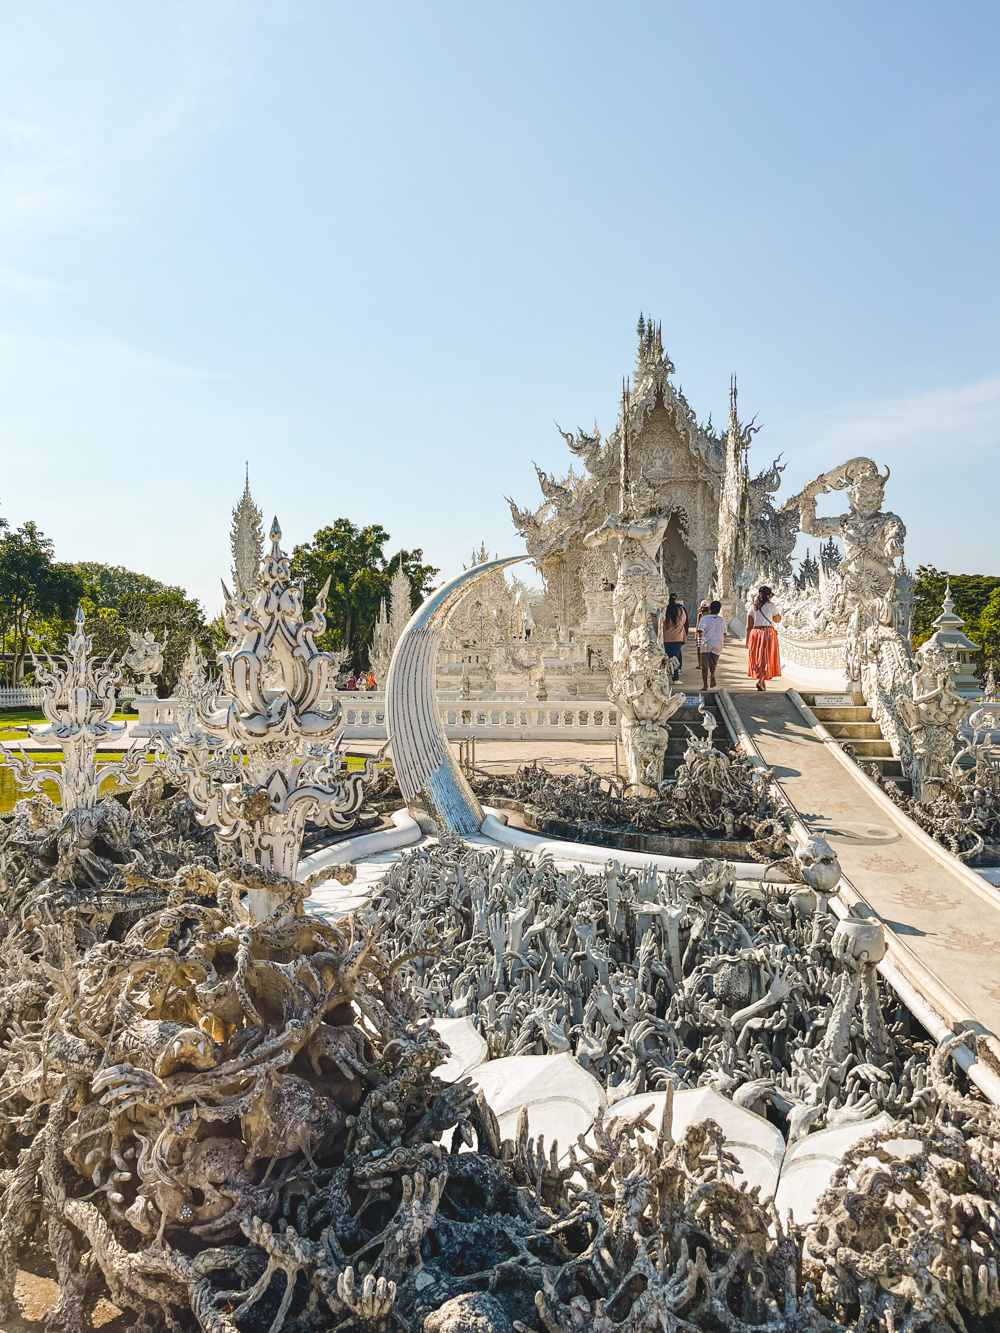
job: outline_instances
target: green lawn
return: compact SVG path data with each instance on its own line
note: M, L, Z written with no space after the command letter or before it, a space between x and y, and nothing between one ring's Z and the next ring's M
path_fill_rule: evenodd
M0 764L0 815L12 812L18 797L13 771L8 767ZM57 749L25 751L32 764L39 767L52 767L61 761L62 752ZM123 757L124 751L100 751L98 755L98 763L117 761ZM364 758L360 756L347 756L347 768L349 772L360 771L364 765ZM58 804L58 790L53 782L43 782L43 791ZM114 779L108 779L102 785L102 793L107 794L116 789ZM391 760L385 759L378 764L379 769L391 768ZM34 721L34 715L28 712L30 719ZM0 739L4 738L0 731Z
M0 766L0 814L7 814L11 812L20 797L16 787L13 771L8 766ZM36 752L29 756L34 766L51 769L58 761L56 752ZM54 782L44 781L41 788L57 805L59 802L59 792ZM115 779L108 779L102 784L101 793L107 795L114 791L116 787ZM121 753L99 756L99 762L121 758Z
M0 710L0 740L16 740L27 736L26 724L47 724L41 709L12 709L10 710ZM119 711L112 716L114 721L127 721L136 719L136 714L125 714Z

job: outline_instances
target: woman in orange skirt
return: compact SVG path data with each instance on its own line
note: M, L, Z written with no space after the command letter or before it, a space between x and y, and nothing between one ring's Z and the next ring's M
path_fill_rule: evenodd
M781 619L772 602L772 589L762 585L755 599L747 620L748 666L748 675L757 680L757 690L766 690L765 680L780 676L781 672L777 635L775 626Z

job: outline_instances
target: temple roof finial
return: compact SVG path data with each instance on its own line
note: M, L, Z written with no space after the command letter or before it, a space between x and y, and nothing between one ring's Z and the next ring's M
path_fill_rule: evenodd
M231 537L231 547L233 558L233 574L238 592L249 597L258 580L264 552L264 544L261 512L252 499L249 488L248 461L245 465L245 490L239 502L232 512Z

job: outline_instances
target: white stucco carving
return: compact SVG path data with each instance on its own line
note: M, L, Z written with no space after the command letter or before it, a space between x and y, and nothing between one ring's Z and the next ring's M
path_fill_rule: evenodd
M375 777L376 758L367 759L363 769L349 773L336 745L341 706L329 696L330 655L316 649L315 638L325 630L325 586L307 620L304 609L302 583L291 576L289 559L280 548L281 532L276 519L271 528L271 549L250 598L224 589L229 646L218 656L221 670L221 708L202 703L198 711L199 735L163 740L166 765L184 782L202 823L215 825L219 841L238 844L243 860L291 878L296 872L306 820L332 828L350 828L363 801L363 787ZM263 888L251 890L250 912L259 920L278 904L275 895Z
M782 505L781 514L799 513L800 530L810 536L840 539L844 550L843 561L832 570L820 565L819 598L809 589L789 604L789 614L785 616L785 632L807 637L819 637L845 633L856 609L885 601L898 603L903 572L902 558L906 529L898 515L881 510L889 469L883 477L872 459L858 457L822 474ZM818 496L837 491L847 491L848 509L845 514L828 517L816 516Z
M252 593L258 579L264 552L264 542L262 513L251 497L247 468L244 492L232 515L231 538L234 583L237 592L248 596Z
M136 685L142 695L155 696L156 688L153 678L163 670L163 645L157 641L152 630L140 631L128 629L127 633L132 650L125 655L125 663L131 672Z
M582 662L593 663L596 654L607 663L612 655L611 588L604 589L582 539L624 508L620 488L622 440L627 427L633 477L642 477L651 492L650 510L668 517L660 536L664 567L669 576L669 590L676 591L691 609L711 589L715 562L719 503L725 462L724 441L709 423L700 426L682 393L671 380L675 368L664 350L659 326L640 318L636 368L632 386L623 397L618 423L606 441L595 424L593 432L560 432L585 469L581 476L572 467L562 482L537 470L544 503L534 511L510 503L513 519L539 569L545 584L544 612Z
M52 742L63 750L64 759L52 768L34 770L37 781L23 790L39 790L42 779L52 780L58 788L63 811L91 810L99 803L101 784L112 778L121 786L134 782L146 760L144 751L132 751L115 761L97 763L97 745L123 736L127 724L112 722L116 704L116 688L123 674L124 666L92 661L90 655L92 640L85 634L83 609L77 608L74 631L67 640L68 653L54 659L46 655L44 661L35 656L35 679L46 691L40 707L49 725L29 725L28 730L33 738ZM22 776L26 778L28 769L22 765Z
M967 710L966 699L955 689L955 678L959 669L953 652L931 638L917 649L908 694L900 692L899 707L901 715L908 728L912 755L910 770L915 797L922 801L933 801L940 793L942 782L947 780L954 755L956 732Z
M380 605L379 616L374 627L369 657L371 668L376 678L378 688L384 688L394 648L411 616L411 583L402 568L397 568L390 583L390 594L388 600L383 599Z
M620 495L624 497L621 509L584 537L584 546L591 549L608 544L615 561L615 584L613 594L614 634L609 697L619 710L628 778L643 794L652 795L662 777L663 761L669 741L668 720L683 705L684 695L672 691L672 673L660 639L661 620L669 598L663 565L663 535L670 521L670 513L656 512L654 491L644 477L631 475L630 444L626 417L622 437Z
M401 793L408 804L423 803L443 829L464 834L478 833L485 815L461 770L442 726L435 685L437 655L448 618L468 593L495 573L525 557L517 556L475 565L433 592L414 614L396 646L389 671L386 690L386 713L394 766Z

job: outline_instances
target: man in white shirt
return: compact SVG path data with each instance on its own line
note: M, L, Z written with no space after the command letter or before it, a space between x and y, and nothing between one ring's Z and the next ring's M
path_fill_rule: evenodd
M721 602L716 600L711 602L708 615L702 616L698 627L702 635L701 664L703 679L703 689L716 688L716 670L727 629L726 621L720 614Z

